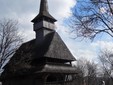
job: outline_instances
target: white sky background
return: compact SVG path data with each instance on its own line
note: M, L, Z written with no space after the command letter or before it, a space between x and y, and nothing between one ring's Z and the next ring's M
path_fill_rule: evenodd
M57 30L57 31L60 35L72 53L76 58L79 58L84 57L90 60L96 60L97 54L98 56L99 49L107 49L105 48L113 49L113 42L112 42L110 37L104 37L106 38L102 39L103 38L97 39L93 42L92 42L85 40L86 41L75 40L71 38L71 34L69 32L69 28L65 27L64 26L63 20L71 15L71 8L75 5L75 1L73 0L48 0L49 6L49 10L51 15L53 16L58 20L56 24ZM35 32L33 32L33 27L31 22L30 22L38 13L39 8L40 0L0 0L0 19L7 18L14 19L18 20L20 25L19 24L20 32L24 33L26 40L30 40L34 38L35 38Z

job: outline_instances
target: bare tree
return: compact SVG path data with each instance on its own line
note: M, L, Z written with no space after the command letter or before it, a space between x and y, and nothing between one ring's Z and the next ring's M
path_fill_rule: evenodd
M73 15L70 21L72 22L69 24L72 29L73 27L72 32L76 33L77 37L81 37L85 38L94 39L97 35L102 33L110 35L112 38L113 36L113 0L77 0L77 4L76 5L73 9Z
M78 77L76 79L77 85L83 85L84 81L85 73L86 67L85 63L85 59L81 60L83 59L79 59L78 61L77 59L77 63L75 67L76 67L78 75L77 73L76 77Z
M96 83L97 69L97 64L96 64L93 62L87 61L86 64L86 68L87 72L86 75L86 79L87 85L95 85Z
M79 72L79 76L84 77L85 76L86 64L86 60L85 59L81 60L83 59L79 59L78 61L77 59L77 63L76 67L78 72Z
M97 69L97 64L96 64L93 62L91 62L85 59L80 60L82 59L78 60L77 62L77 65L76 66L78 73L78 85L84 85L82 84L91 85L95 85L96 81Z
M111 51L105 50L104 52L103 50L99 56L99 59L102 64L103 74L104 77L107 77L112 79L113 81L113 74L112 76L113 70L113 52Z
M22 42L22 38L19 34L18 29L18 22L15 20L8 19L4 19L0 21L0 68L1 70L5 62L8 62L6 61L10 59L9 58L13 55L16 50L20 45Z

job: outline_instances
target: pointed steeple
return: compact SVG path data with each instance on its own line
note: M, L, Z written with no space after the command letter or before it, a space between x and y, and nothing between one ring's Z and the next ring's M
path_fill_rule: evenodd
M41 2L40 3L40 7L39 14L32 20L33 24L33 30L35 31L36 35L36 44L42 43L45 38L45 36L54 31L55 31L55 23L54 22L58 21L49 14L49 13L47 0L40 0Z
M34 23L40 21L38 20L46 19L44 20L49 21L53 23L58 20L55 19L55 18L50 15L48 9L48 5L47 0L41 0L40 6L40 10L38 15L31 21L34 22Z
M48 14L48 5L47 0L41 0L40 8L40 12L39 13L43 15L44 13Z

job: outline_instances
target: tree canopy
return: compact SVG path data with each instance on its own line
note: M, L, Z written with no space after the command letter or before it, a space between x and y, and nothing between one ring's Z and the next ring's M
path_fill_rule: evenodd
M76 5L73 9L73 15L71 19L70 27L73 28L73 32L76 32L77 37L81 37L85 38L94 39L97 35L102 33L110 35L112 38L113 36L113 0L77 0L77 4Z

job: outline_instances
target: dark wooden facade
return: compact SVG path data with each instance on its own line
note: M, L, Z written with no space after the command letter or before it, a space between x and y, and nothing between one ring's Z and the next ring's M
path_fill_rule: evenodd
M75 61L75 59L56 31L54 30L55 28L54 23L56 20L49 14L47 6L47 0L41 0L40 11L39 13L32 21L34 25L34 28L33 28L36 33L36 39L30 41L22 44L18 50L16 52L9 62L4 68L5 69L1 76L1 80L3 84L4 85L72 85L73 80L73 76L76 72L76 69L73 67L72 66L71 62L74 61Z

